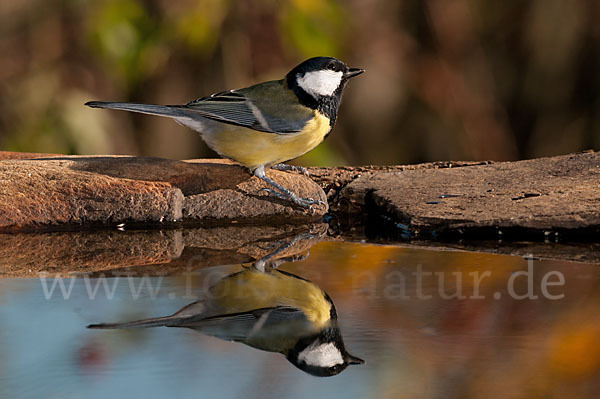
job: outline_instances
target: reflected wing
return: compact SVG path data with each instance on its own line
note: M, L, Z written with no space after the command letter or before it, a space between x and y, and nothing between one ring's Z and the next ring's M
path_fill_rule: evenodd
M254 310L249 312L239 313L194 320L192 317L174 326L179 327L186 327L195 329L207 334L226 340L243 341L253 336L274 328L283 329L287 326L293 328L307 321L305 314L298 309L289 307L281 307L267 308Z
M300 132L313 115L312 110L301 106L291 91L283 87L281 81L272 81L253 86L248 88L223 92L195 100L183 106L174 106L189 114L194 114L217 121L245 127L264 132L283 134Z

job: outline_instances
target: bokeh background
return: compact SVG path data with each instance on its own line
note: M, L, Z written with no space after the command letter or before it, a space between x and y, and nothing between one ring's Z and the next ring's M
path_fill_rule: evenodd
M225 89L242 87L264 80L281 78L289 69L309 56L331 55L368 72L349 84L334 133L321 146L296 162L304 165L377 164L408 163L446 159L511 160L600 148L600 23L600 3L594 0L473 1L469 0L358 0L338 1L296 0L292 1L162 0L7 0L0 2L0 150L80 154L137 154L179 159L214 156L197 134L166 119L113 111L92 110L82 105L87 100L112 100L170 104L181 103Z

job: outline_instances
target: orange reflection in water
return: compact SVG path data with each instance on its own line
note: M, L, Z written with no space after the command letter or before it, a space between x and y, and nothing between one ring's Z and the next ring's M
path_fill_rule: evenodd
M378 379L376 397L438 397L442 394L461 397L515 398L519 397L596 397L600 390L596 381L600 373L600 314L597 309L599 291L597 266L559 261L530 261L517 257L455 251L434 251L399 247L330 242L319 244L312 248L310 257L301 263L284 265L285 269L297 272L310 279L329 293L336 302L342 321L347 315L358 316L361 328L368 334L364 340L377 340L373 354L362 354L368 361L375 359Z

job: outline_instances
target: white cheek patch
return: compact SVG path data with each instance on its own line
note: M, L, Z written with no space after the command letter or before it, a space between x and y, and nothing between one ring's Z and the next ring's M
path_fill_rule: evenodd
M304 361L308 365L323 367L330 367L345 363L341 351L332 343L328 343L326 344L321 344L317 346L310 345L298 354L298 360Z
M319 96L331 96L339 86L342 79L343 73L339 71L325 70L315 71L306 73L301 77L299 73L296 77L298 85L305 91L314 97Z

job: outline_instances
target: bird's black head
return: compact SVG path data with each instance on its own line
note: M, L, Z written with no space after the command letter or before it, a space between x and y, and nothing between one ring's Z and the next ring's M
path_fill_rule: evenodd
M314 57L303 62L291 70L286 76L286 82L288 86L296 95L302 104L313 109L316 109L328 117L332 126L336 118L338 108L341 102L342 92L346 84L350 78L360 75L364 70L357 68L350 68L339 60L331 57Z
M347 368L351 364L363 364L365 361L352 355L347 352L339 329L335 320L333 320L332 325L316 334L299 340L294 347L286 355L287 359L298 368L311 375L323 377L337 375Z

